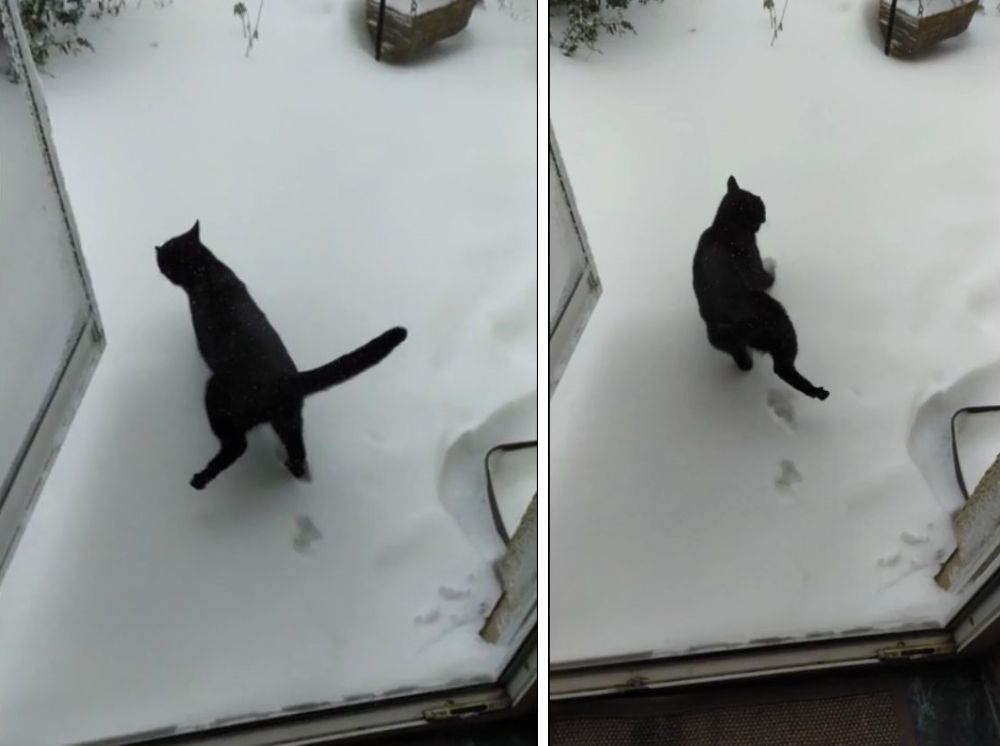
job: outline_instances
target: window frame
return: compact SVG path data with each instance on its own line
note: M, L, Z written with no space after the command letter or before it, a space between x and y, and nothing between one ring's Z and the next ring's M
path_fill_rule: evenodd
M602 293L602 286L584 226L578 211L574 194L560 153L553 126L550 119L548 145L550 209L560 209L572 224L576 245L557 249L575 253L573 265L579 270L563 284L558 298L553 298L550 289L549 358L549 396L551 396L563 374ZM551 219L550 214L549 272L553 271Z
M25 433L18 451L0 483L0 582L13 556L24 528L105 347L105 337L85 260L80 247L79 236L53 143L50 123L36 69L31 59L26 35L20 21L16 0L0 0L0 20L9 49L11 65L19 77L19 84L25 96L25 104L34 120L39 144L59 206L59 214L50 218L63 223L63 231L85 302L75 310L73 330L67 338L58 368L50 373L51 381L36 416ZM5 165L0 162L0 175Z

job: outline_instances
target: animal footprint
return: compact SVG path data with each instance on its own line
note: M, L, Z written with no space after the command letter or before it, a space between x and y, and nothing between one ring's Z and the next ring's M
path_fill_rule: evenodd
M385 433L374 429L371 429L366 432L366 438L370 446L377 448L384 448L386 444L387 440Z
M905 531L900 535L900 539L906 544L912 546L930 543L930 537L926 536L917 536Z
M298 533L293 541L293 545L296 550L300 552L305 552L309 550L313 542L321 540L323 536L312 520L307 516L297 516L296 521L298 529Z
M772 388L768 390L766 401L767 406L772 416L784 427L790 432L794 432L796 427L794 404L789 394L781 390Z
M475 602L472 588L458 589L446 586L440 586L437 593L440 599L449 604L414 617L414 623L419 626L426 626L435 625L439 627L442 634L461 626L479 623L484 619L491 605L484 601Z
M440 610L436 609L424 615L419 615L414 618L414 621L417 625L424 626L432 624L440 620L441 616Z
M471 589L458 590L443 586L438 588L438 595L443 599L447 601L456 601L465 599L471 596Z
M995 331L997 314L1000 303L1000 296L996 291L995 286L991 284L972 293L967 302L968 307L976 316L976 320L982 330L989 332Z
M877 562L878 567L893 567L899 564L902 560L902 553L897 552L893 555L881 558Z
M804 481L802 476L794 462L788 459L784 459L779 464L780 474L775 480L775 485L778 489L785 490L790 490Z

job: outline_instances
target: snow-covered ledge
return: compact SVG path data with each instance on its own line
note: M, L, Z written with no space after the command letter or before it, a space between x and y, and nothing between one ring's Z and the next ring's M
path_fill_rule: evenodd
M1000 457L999 455L980 480L966 504L958 512L952 521L958 546L944 564L934 580L946 590L959 591L976 579L1000 552L1000 487Z
M497 564L497 575L503 589L503 593L480 632L483 639L496 644L512 644L520 632L533 621L534 614L537 609L537 493L531 500L518 528L512 537L506 554Z

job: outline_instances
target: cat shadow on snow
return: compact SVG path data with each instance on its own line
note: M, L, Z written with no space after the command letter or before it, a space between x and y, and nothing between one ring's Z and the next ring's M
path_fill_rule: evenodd
M299 371L279 336L237 275L201 243L199 222L188 231L156 247L156 261L162 274L187 294L198 349L211 372L205 391L204 403L210 426L220 443L218 452L189 482L194 488L201 489L244 454L248 446L246 434L261 424L269 424L285 447L287 470L298 479L308 479L308 467L303 435L302 410L306 397L347 381L382 361L407 337L406 329L396 326L356 349L318 368Z

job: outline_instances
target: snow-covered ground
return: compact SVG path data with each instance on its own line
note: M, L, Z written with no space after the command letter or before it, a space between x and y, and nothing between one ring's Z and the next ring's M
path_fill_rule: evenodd
M196 727L220 719L494 678L510 653L477 637L485 613L500 593L491 565L499 552L480 484L484 452L458 446L491 435L502 441L534 438L535 324L535 19L489 5L475 9L469 28L409 67L390 67L373 62L360 0L285 0L264 5L259 40L249 56L230 2L139 3L83 29L97 52L53 59L44 83L56 141L108 336L105 354L0 591L0 745L53 746L166 726ZM379 366L343 386L310 399L304 411L313 482L292 481L274 453L278 441L266 429L253 438L247 454L200 493L187 484L217 448L200 403L207 372L196 351L186 298L157 272L153 246L189 228L199 218L202 240L243 278L302 368L321 364L396 324L408 326L410 338Z
M901 10L906 12L913 16L919 16L921 9L925 16L933 15L948 11L967 4L976 0L898 0L897 5L897 12Z
M551 55L552 119L605 290L551 405L551 642L554 661L742 643L760 639L939 623L955 604L932 580L939 562L955 545L948 514L960 504L947 449L947 415L963 403L1000 403L1000 97L1000 18L995 11L977 15L967 33L908 63L883 57L873 0L792 1L775 46L761 4L710 0L670 0L631 11L639 35L602 41L602 54ZM832 393L825 403L804 398L777 379L764 357L748 375L708 344L691 287L691 259L700 234L710 223L730 175L765 200L768 220L758 237L763 254L777 259L776 297L785 304L798 330L801 372ZM967 469L981 473L1000 447L996 418L967 423Z

